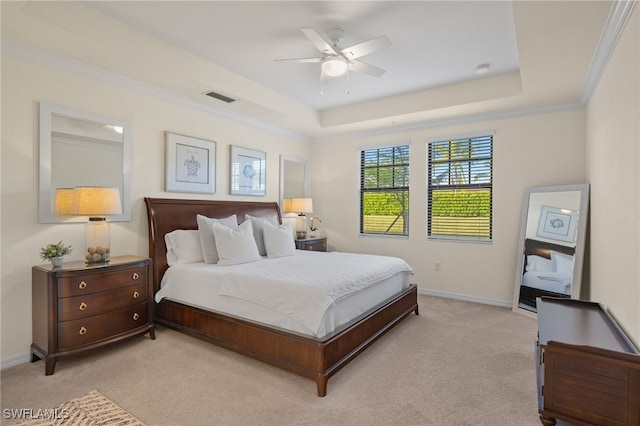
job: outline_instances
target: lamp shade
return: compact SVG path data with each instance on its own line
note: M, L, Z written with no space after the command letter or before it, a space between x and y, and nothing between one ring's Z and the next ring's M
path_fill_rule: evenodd
M294 211L291 208L291 204L292 199L290 198L284 198L283 201L283 212L285 213L289 213Z
M298 213L313 213L313 204L311 198L291 198L291 211Z
M54 209L54 213L58 215L75 215L75 193L74 188L57 188L55 192Z
M122 212L120 193L118 188L102 187L77 187L74 189L76 200L76 205L75 214L90 216L97 216L121 214Z

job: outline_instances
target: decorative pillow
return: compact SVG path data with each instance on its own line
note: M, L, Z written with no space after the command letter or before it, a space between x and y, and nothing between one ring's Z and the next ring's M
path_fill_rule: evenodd
M261 259L253 234L252 220L246 220L235 230L215 222L211 227L215 236L215 241L219 258L218 265L232 265L253 262L257 261Z
M526 271L533 272L555 272L554 265L551 259L548 259L541 256L535 255L528 255L527 258Z
M263 232L264 223L267 222L275 226L279 225L279 223L277 215L274 215L266 217L256 217L246 214L246 220L252 220L253 232L257 247L261 256L265 256L267 254L265 248Z
M215 237L212 226L215 223L223 225L231 229L238 229L237 218L235 214L226 218L219 219L206 217L198 214L197 219L202 254L205 263L212 264L218 263L219 257L215 241Z
M264 243L266 250L266 254L268 258L275 258L295 255L296 248L290 223L285 223L281 225L272 225L269 221L264 221Z
M176 230L169 233L165 234L165 241L167 249L167 262L169 266L179 264L203 262L203 256L200 242L199 231L195 230Z
M573 273L574 265L574 257L570 255L565 254L554 251L550 251L551 259L555 267L555 271L561 273L565 273L569 274Z

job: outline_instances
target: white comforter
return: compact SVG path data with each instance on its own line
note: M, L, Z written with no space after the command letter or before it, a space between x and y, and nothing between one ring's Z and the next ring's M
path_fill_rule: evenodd
M240 299L268 307L299 322L314 333L318 332L327 309L337 301L399 273L413 274L413 270L404 260L393 257L335 252L323 253L296 250L296 255L274 259L266 259L246 264L229 266L207 265L215 274L215 280L221 282L220 295ZM164 287L156 296L156 301L172 295L164 293Z

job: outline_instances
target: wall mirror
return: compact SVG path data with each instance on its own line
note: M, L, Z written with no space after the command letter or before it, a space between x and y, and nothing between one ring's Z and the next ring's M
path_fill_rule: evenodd
M527 188L524 195L519 246L518 265L517 263L513 303L513 311L533 316L536 314L536 298L544 296L572 298L578 299L580 295L588 215L589 191L589 184L536 187Z
M68 216L55 214L54 207L56 189L84 186L102 186L119 188L121 198L122 214L108 216L109 221L129 221L131 217L131 194L130 185L131 163L131 126L129 122L81 112L46 103L40 103L39 168L39 223L87 222L87 218L82 216Z
M306 160L296 158L282 155L280 157L280 206L283 206L283 199L288 198L305 198L307 195L307 164Z

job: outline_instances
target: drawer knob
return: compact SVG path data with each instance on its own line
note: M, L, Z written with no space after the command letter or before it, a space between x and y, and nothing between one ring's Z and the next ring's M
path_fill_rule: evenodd
M81 289L85 289L87 287L87 283L85 281L81 281L81 282L78 287Z
M134 291L133 298L135 299L139 298L140 294L136 291Z
M85 335L87 332L87 330L84 326L80 328L79 333L81 335Z
M133 316L133 320L137 320L139 319L139 315L138 313L134 313Z
M133 273L132 277L135 281L136 280L139 278L139 274L137 273Z
M79 307L80 310L83 311L87 309L87 307L86 303L82 302Z

